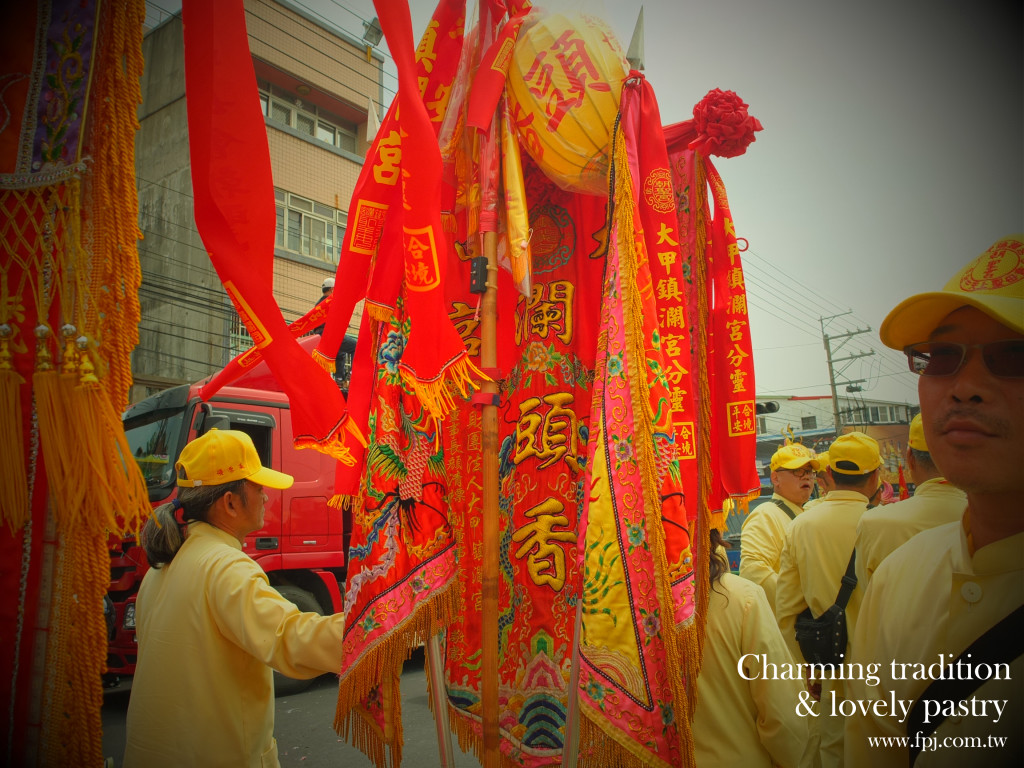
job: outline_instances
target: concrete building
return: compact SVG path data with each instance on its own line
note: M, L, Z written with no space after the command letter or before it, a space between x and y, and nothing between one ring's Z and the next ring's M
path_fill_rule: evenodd
M273 293L287 323L305 314L320 297L322 280L335 274L352 192L372 137L375 117L384 113L383 57L359 38L335 28L284 0L245 0L246 22L268 138L278 208ZM136 148L136 166L142 240L138 245L142 269L140 342L133 355L133 402L165 387L195 381L215 372L252 344L206 254L193 217L191 175L188 146L182 21L179 12L146 33L143 45L145 64ZM358 324L358 308L351 333Z
M757 415L757 463L762 485L769 484L769 463L772 455L792 430L792 436L817 452L825 451L837 434L832 399L830 395L816 396L792 396L758 397L758 404L775 403L777 410ZM920 409L916 404L902 403L842 395L837 403L842 433L854 431L864 432L878 441L885 466L883 479L894 483L897 470L897 458L905 448L909 434L909 422Z

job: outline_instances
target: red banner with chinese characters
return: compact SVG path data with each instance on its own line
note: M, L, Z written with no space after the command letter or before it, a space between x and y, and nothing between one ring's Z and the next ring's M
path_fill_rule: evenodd
M406 307L414 328L402 355L400 370L406 383L435 418L443 418L455 405L454 390L465 396L474 379L485 378L471 362L460 338L446 314L444 300L448 244L441 217L442 185L442 162L436 136L420 92L413 52L411 19L407 3L374 2L398 72L399 86L399 122L404 146L416 149L401 154L401 208L392 207L389 214L401 216Z
M265 125L259 106L242 0L211 3L185 0L183 7L185 70L190 151L196 223L212 262L243 323L289 397L297 448L314 447L346 463L355 463L350 445L363 442L362 436L345 414L345 400L333 379L304 352L290 332L273 296L273 249L276 221L270 158Z
M639 288L645 297L650 297L656 310L656 330L660 355L648 362L649 392L664 394L665 400L650 404L655 417L659 482L664 503L665 534L670 568L676 591L677 624L692 617L692 554L688 527L698 517L698 472L695 405L691 358L691 341L686 304L682 244L676 211L676 200L658 105L653 90L642 74L634 71L623 87L619 121L625 137L635 205L642 226L643 246L636 250L648 262L640 273L647 282Z
M664 432L673 430L667 407L671 389L661 371L664 366L651 268L639 227L641 216L628 161L637 151L624 125L636 124L641 84L635 79L624 86L619 130L615 135L609 215L609 237L592 415L591 472L580 557L585 566L581 591L585 598L583 633L578 639L580 654L581 741L594 744L593 764L612 765L693 766L688 687L694 684L699 663L699 641L683 642L677 633L669 554L679 521L670 519L662 494L661 453L667 449Z
M549 766L560 763L568 704L568 676L573 652L575 615L581 574L576 554L578 523L585 497L593 375L603 258L604 200L562 191L549 182L527 156L523 158L526 198L533 235L533 284L529 298L517 293L508 271L498 272L498 367L502 373L499 412L499 505L501 520L499 603L499 724L504 765ZM480 412L465 403L443 425L445 460L449 482L450 518L459 538L459 570L464 608L447 632L446 673L450 718L464 750L481 741L479 713L481 692L480 637L481 510L482 502ZM477 300L460 285L449 285L449 313L473 356L479 353L479 323L474 308Z
M756 395L750 330L745 286L739 247L724 184L710 159L705 157L704 166L714 205L711 258L709 276L713 283L714 306L711 312L712 382L713 414L712 435L714 474L720 489L716 497L720 502L729 497L747 499L760 493L760 483L756 467Z

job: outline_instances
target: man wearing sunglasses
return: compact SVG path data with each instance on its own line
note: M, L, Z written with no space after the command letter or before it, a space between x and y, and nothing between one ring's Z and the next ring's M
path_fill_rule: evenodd
M751 511L743 523L739 575L763 587L769 603L774 609L776 588L783 544L786 532L793 519L803 511L803 506L808 500L815 485L815 471L818 466L814 452L798 442L781 446L773 455L770 464L774 493L769 502L764 502Z
M1024 765L1024 699L1021 695L1024 665L1020 606L1024 605L1024 509L1021 504L1024 470L1024 234L999 240L952 278L941 291L918 294L899 304L882 323L880 334L885 345L905 351L912 371L917 373L924 435L931 455L944 477L967 493L967 507L960 520L919 533L885 559L872 576L857 625L853 648L854 662L881 664L881 682L874 687L855 681L855 697L867 702L891 699L911 703L921 700L920 711L946 711L950 716L917 717L887 714L879 709L851 717L847 723L846 754L848 765L907 766L963 765L980 759L987 765ZM904 672L941 662L958 671L955 683ZM907 737L905 746L879 747L868 740L878 736ZM983 672L1000 664L1008 665L1009 675L990 680ZM955 744L985 746L984 753L946 747Z

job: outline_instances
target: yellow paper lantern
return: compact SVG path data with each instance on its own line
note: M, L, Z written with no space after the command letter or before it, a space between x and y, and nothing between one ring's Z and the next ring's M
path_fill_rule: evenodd
M628 72L628 64L613 32L600 18L583 15L568 16L534 11L525 21L517 41L509 69L507 85L513 119L523 146L548 177L563 189L597 195L607 195L607 176L610 141L619 102L623 80Z

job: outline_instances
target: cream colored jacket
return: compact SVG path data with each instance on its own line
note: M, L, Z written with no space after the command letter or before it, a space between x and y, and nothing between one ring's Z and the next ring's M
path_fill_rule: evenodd
M762 503L748 515L743 524L742 531L739 575L764 588L769 605L774 609L777 579L781 564L781 555L786 533L792 521L787 514L776 505L776 500L785 504L796 516L801 514L802 508L777 494L773 494L771 501Z
M243 551L235 537L205 523L191 523L186 541L168 566L147 572L137 596L138 657L128 710L124 768L279 766L274 729L273 668L294 678L308 678L327 672L340 672L344 619L342 614L326 617L302 612L273 589L261 568Z
M960 655L973 641L1024 602L1024 533L997 541L970 554L963 524L956 522L921 532L883 561L872 578L860 612L853 644L853 662L879 665L880 684L873 686L858 680L849 685L850 697L869 703L894 699L912 704L925 691L930 679L916 679L915 664L926 669L942 660L948 663ZM936 746L922 751L915 768L976 765L1024 765L1024 738L1021 734L1024 712L1024 656L1009 664L1009 679L986 681L973 694L972 712L948 717L935 732ZM846 765L885 768L907 765L907 748L871 746L869 737L906 737L906 725L881 706L865 716L859 713L846 721ZM984 714L978 702L1006 702L1000 717L989 703Z
M914 496L892 504L876 507L865 512L858 526L856 547L858 554L856 565L858 579L865 589L878 565L893 551L921 531L960 520L967 505L966 494L941 477L926 481L917 487Z
M710 593L703 661L698 683L698 698L692 727L696 765L720 768L769 768L773 763L790 768L798 766L808 740L808 722L796 714L796 706L804 686L799 680L764 679L760 657L780 668L793 663L792 657L781 636L762 588L727 572ZM736 663L746 656L744 676L739 674Z

